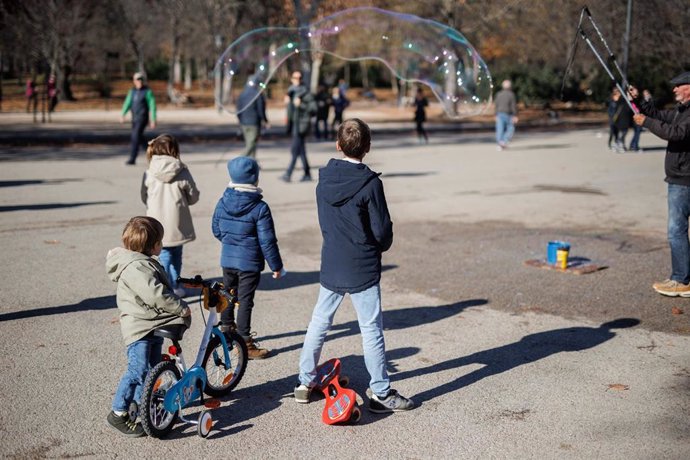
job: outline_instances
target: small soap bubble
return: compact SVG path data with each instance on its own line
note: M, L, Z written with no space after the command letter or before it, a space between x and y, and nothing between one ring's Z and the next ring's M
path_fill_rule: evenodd
M289 28L271 27L256 29L245 34L232 43L219 58L217 65L231 91L247 84L260 88L254 99L265 89L280 66L290 58L305 52L320 52L345 61L375 60L384 63L400 80L426 85L435 96L449 117L460 118L480 114L491 104L493 85L487 65L466 38L458 31L440 23L408 14L397 13L371 7L361 7L344 10L316 22L307 28ZM215 101L227 112L237 114L249 107L254 100L249 100L241 107L236 107L231 97Z

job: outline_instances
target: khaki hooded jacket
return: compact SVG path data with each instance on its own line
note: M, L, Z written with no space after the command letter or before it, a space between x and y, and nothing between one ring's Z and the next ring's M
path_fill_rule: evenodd
M106 257L106 268L108 276L112 281L117 282L117 305L120 312L120 323L122 335L126 346L141 339L155 329L167 325L178 325L185 324L188 328L191 323L191 317L180 317L187 306L186 302L174 294L162 267L155 258L119 247L109 251Z
M160 221L164 228L163 247L169 247L180 246L195 239L195 233L189 206L195 204L199 199L200 193L189 170L180 160L170 156L162 155L154 155L151 160L148 170L144 174L141 189L141 199L147 207L147 216L155 218Z

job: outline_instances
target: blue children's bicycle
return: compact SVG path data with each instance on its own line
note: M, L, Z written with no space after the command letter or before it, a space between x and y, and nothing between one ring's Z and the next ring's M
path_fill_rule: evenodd
M217 327L218 316L226 308L234 308L236 300L235 292L227 291L220 282L203 280L198 274L194 279L179 278L178 282L191 287L202 287L203 305L209 312L196 360L190 368L186 367L179 342L187 328L183 325L176 325L159 328L154 331L154 335L170 339L172 343L168 350L169 355L163 355L163 360L148 373L141 398L140 419L145 432L150 436L157 438L163 438L170 432L178 417L184 422L197 425L197 432L202 437L207 437L211 430L213 422L210 412L204 408L199 414L197 420L186 420L180 411L198 398L207 409L217 408L221 403L216 399L204 399L204 393L212 397L218 397L226 395L239 383L246 369L248 356L246 344L242 337L234 331L223 333Z

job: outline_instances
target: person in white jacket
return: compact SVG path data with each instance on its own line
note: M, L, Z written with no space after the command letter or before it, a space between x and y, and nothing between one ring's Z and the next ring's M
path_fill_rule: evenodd
M195 239L195 234L189 206L195 204L199 199L200 193L190 172L186 165L180 161L179 144L172 135L163 134L149 142L147 150L148 169L144 174L141 189L141 198L147 208L147 216L153 217L161 222L164 228L163 248L159 257L160 262L169 278L176 294L181 297L185 295L184 289L177 285L177 279L181 272L183 245Z

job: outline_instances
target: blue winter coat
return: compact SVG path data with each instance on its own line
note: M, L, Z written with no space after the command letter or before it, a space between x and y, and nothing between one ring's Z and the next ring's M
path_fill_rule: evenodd
M262 195L258 193L240 192L232 188L227 188L217 205L212 220L212 230L215 237L222 243L222 247L220 263L222 267L251 272L261 272L267 261L271 271L281 271L283 265L279 250L270 208L262 199Z
M381 254L391 247L393 239L392 224L387 206L382 183L377 174L363 164L356 164L343 160L331 159L325 168L320 169L316 194L319 220L323 238L320 283L329 290L343 294L361 292L378 283L381 275Z

